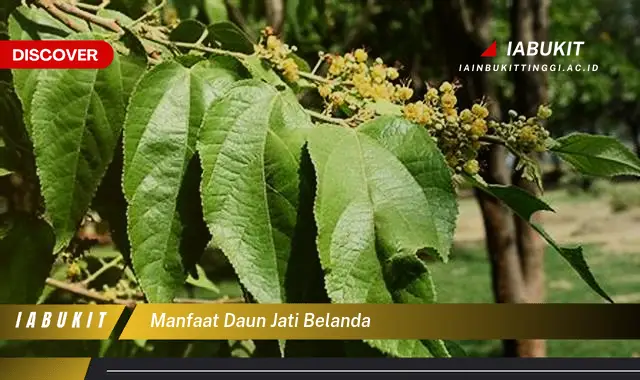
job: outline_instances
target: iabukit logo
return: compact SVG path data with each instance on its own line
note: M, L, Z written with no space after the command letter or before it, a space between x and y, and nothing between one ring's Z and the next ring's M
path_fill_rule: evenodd
M523 56L564 57L578 57L585 41L547 41L539 42L535 41L523 42L517 42L509 41L507 45L506 54L507 57ZM557 64L555 63L513 63L507 64L485 63L480 63L476 64L459 64L459 71L571 71L598 71L598 64L568 63ZM481 55L481 57L496 57L498 54L497 41L494 41Z

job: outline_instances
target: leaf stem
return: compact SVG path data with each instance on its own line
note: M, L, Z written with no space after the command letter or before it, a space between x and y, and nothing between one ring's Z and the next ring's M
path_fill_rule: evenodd
M479 141L494 144L499 145L506 146L506 145L505 141L496 136L486 135L479 138Z
M299 72L300 77L302 77L316 82L325 83L333 83L332 81L324 77L311 73L309 73L301 71L302 72Z
M77 8L85 9L93 11L98 11L102 10L107 7L110 3L110 0L103 0L100 5L96 5L84 3L76 3Z
M189 298L175 298L173 303L194 304L206 304L239 303L243 303L245 302L243 298L233 298L223 297L223 298L212 300L203 299Z
M315 111L309 110L305 110L311 117L316 119L330 123L336 124L342 126L348 127L348 124L342 119L334 118Z
M127 26L130 29L162 9L166 4L168 0L162 0L160 3L150 10L137 19Z
M207 47L195 43L177 42L159 39L149 36L144 37L144 39L166 46L171 47L181 47L189 49L212 53L214 54L230 56L234 57L238 59L244 59L248 57L248 55L243 53L229 51L221 49Z
M123 258L122 256L118 256L109 262L104 265L99 269L93 273L89 277L82 281L82 284L86 286L88 285L95 280L101 275L110 269L119 265Z

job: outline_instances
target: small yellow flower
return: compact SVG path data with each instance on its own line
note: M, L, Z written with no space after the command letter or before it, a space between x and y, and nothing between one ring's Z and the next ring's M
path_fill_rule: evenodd
M488 117L489 113L488 109L484 106L479 104L474 104L472 107L471 112L478 117L482 119Z
M390 94L386 85L382 84L375 84L373 87L373 98L376 99L382 99L386 100L390 98Z
M446 81L442 83L439 89L442 92L449 93L447 92L452 92L454 88L453 89L453 85L449 82Z
M281 42L276 36L271 35L267 37L266 45L268 49L274 51L279 49L283 46Z
M473 113L469 110L468 109L464 109L460 114L460 118L463 123L470 123L473 121L474 117Z
M387 71L386 73L387 77L391 80L394 80L398 78L399 76L398 70L396 68L390 67L386 69L388 70Z
M325 84L318 87L318 91L321 97L325 98L329 96L331 92L331 86Z
M332 105L337 106L344 104L344 94L341 92L335 92L331 94L330 98Z
M456 96L449 92L445 92L445 94L443 94L441 98L442 106L446 108L452 108L456 106L457 100Z
M518 139L519 137L520 142L525 143L532 143L536 141L537 139L536 135L535 130L533 127L529 126L524 126L519 132Z
M336 76L340 75L343 71L345 67L346 63L344 57L339 56L335 56L332 60L331 64L329 68L329 73L334 76Z
M368 59L368 55L364 49L357 49L356 51L355 49L354 55L355 59L359 62L364 62Z
M387 72L383 64L377 64L372 68L371 73L371 75L374 80L375 81L379 83L383 82L386 78Z
M404 101L409 100L413 95L413 91L411 88L403 86L399 86L396 91L396 97L402 101Z
M552 114L552 112L550 108L546 106L542 105L540 105L537 112L537 117L541 119L545 119L549 118Z
M451 118L457 119L458 115L458 113L456 109L454 108L445 108L443 111L444 115L448 117L453 117Z
M483 136L487 131L487 125L485 120L483 119L478 119L474 120L469 131L471 135L478 137Z
M79 277L81 274L81 270L80 266L77 263L73 262L75 263L71 263L67 269L67 278L71 279Z
M438 91L436 88L432 87L428 89L426 94L425 96L425 100L430 101L432 101L438 99L439 96Z
M347 61L351 62L355 62L356 60L353 54L349 53L346 53L344 56Z
M281 67L283 71L284 76L288 81L293 82L297 81L299 78L299 69L294 59L292 58L287 58L281 63Z
M478 173L480 168L478 161L474 159L471 159L465 163L463 168L465 172L471 175L474 175Z

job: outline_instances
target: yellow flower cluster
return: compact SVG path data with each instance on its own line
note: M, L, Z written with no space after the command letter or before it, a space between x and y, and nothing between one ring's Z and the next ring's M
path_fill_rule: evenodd
M355 115L355 120L362 121L372 118L374 114L365 108L366 104L378 101L386 101L402 105L413 96L413 90L405 84L394 83L400 76L397 68L387 66L380 57L370 62L368 53L363 49L357 49L354 51L343 55L326 55L325 59L328 64L327 75L328 82L318 87L318 92L325 101L325 112L331 114L342 112L350 116Z
M299 80L299 68L296 62L291 56L292 53L296 51L296 47L287 45L275 36L270 28L266 28L263 32L262 36L258 44L254 46L254 48L258 56L268 61L278 70L279 70L285 79L290 82L295 82Z
M488 132L487 118L489 114L488 110L484 104L474 104L471 109L464 109L459 114L456 106L458 101L455 93L458 86L449 82L443 82L438 88L430 87L422 100L404 105L403 116L413 122L425 126L432 136L445 156L448 163L456 172L465 172L472 175L478 173L480 166L477 160L478 151L482 145L478 140Z
M547 149L546 142L550 135L548 131L543 126L544 121L550 117L552 113L551 109L544 105L538 107L537 116L527 118L522 115L518 115L516 111L509 110L510 121L499 123L495 122L491 125L494 130L496 135L504 140L511 149L524 154L528 154L534 152L543 152Z

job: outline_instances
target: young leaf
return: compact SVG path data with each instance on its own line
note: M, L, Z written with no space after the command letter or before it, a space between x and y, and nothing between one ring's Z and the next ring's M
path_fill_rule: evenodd
M563 159L583 174L594 176L609 177L621 175L629 175L640 176L640 159L620 142L614 138L606 136L593 135L581 133L574 133L556 140L557 144L551 147L551 150L556 153Z
M584 257L582 247L565 247L561 246L551 238L541 225L531 221L531 218L534 213L540 211L554 211L549 205L527 192L517 187L502 185L489 185L478 179L466 176L472 185L492 196L496 197L503 202L509 207L520 217L526 221L569 263L582 279L599 295L612 303L614 302L598 283L591 271Z
M45 281L53 263L53 251L55 238L50 226L42 220L27 215L18 215L10 223L7 231L0 231L0 303L23 304L34 304L38 299L45 285Z
M318 178L315 214L318 230L318 248L325 273L326 288L333 303L431 303L435 301L435 293L429 270L416 254L420 252L437 252L444 261L448 256L456 214L455 195L446 162L424 130L395 118L383 118L365 125L356 131L331 125L321 125L313 129L309 137L309 149ZM431 351L420 341L386 341L374 340L367 342L386 353L400 357L432 356Z
M187 166L195 151L195 143L203 115L211 102L222 94L228 86L239 78L236 61L222 57L213 60L200 62L189 69L172 60L156 66L144 76L134 90L127 115L124 134L124 165L123 188L128 204L128 232L131 245L132 262L142 288L150 302L171 302L176 292L184 283L186 275L179 249L184 217L178 210L178 198Z
M56 233L58 250L67 243L75 232L78 224L84 215L112 157L123 124L125 108L123 96L123 82L119 65L119 56L115 55L113 63L107 68L100 70L44 70L40 72L32 101L37 107L31 109L30 120L37 167L46 207L46 214ZM75 39L93 39L90 33L71 36Z
M213 237L213 242L226 254L243 284L259 303L285 303L284 279L287 269L297 213L299 185L298 173L300 156L306 133L312 126L311 121L289 90L280 92L273 87L259 80L247 80L233 87L227 94L212 105L205 118L197 147L203 164L203 178L201 187L205 220Z

